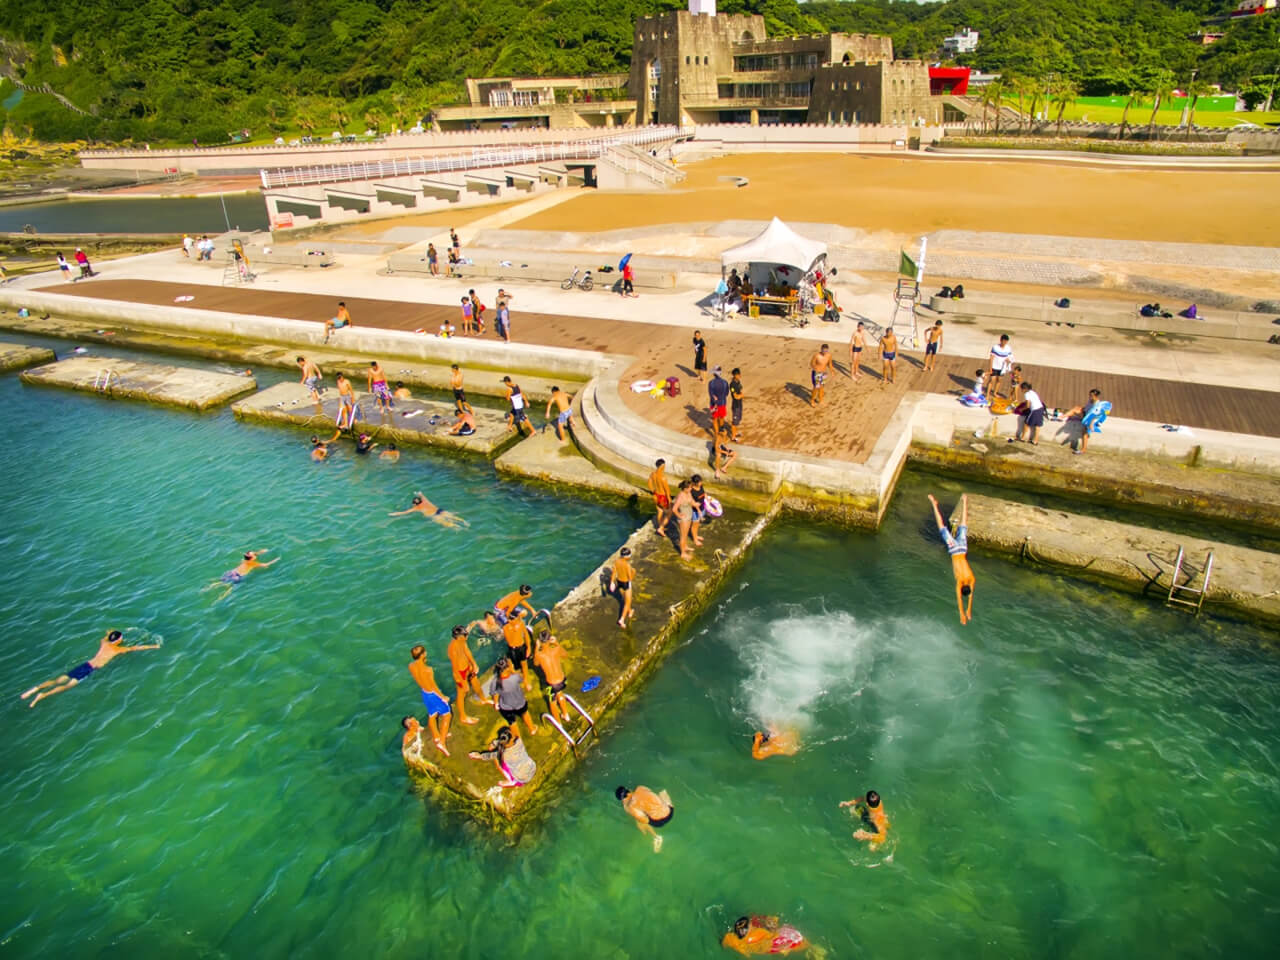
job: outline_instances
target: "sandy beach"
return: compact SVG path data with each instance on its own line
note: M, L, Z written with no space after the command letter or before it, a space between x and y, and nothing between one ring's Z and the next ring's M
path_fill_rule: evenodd
M1280 246L1280 172L1129 169L930 157L756 153L719 157L687 164L688 177L679 187L659 192L586 193L512 224L517 229L588 231L730 219L767 220L776 215L799 222L827 222L874 231L921 235L939 228L1135 240ZM743 189L719 178L744 175L751 182Z

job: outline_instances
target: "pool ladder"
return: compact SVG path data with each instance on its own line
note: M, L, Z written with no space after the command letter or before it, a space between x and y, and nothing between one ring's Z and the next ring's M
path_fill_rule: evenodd
M571 695L564 693L561 699L572 706L586 722L586 728L576 737L570 734L554 717L551 713L546 712L542 713L542 719L556 729L566 740L576 755L579 745L594 733L598 736L594 720Z
M93 385L93 389L98 392L105 392L110 389L111 382L113 377L118 383L120 379L118 374L112 369L103 369L96 375Z
M1193 586L1196 578L1194 573L1189 574L1185 584L1179 582L1185 558L1185 549L1179 546L1167 602L1171 605L1180 605L1193 608L1197 616L1209 589L1214 557L1213 552L1209 550L1203 571L1202 584L1199 588ZM1185 598L1177 594L1187 594L1195 599Z

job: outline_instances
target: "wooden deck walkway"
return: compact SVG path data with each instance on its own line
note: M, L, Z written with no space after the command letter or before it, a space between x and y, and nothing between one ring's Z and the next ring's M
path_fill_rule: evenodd
M863 463L907 391L964 394L986 358L942 356L935 370L925 374L919 354L901 352L896 384L882 384L877 360L864 361L861 379L854 383L849 374L847 341L852 326L844 323L830 331L838 371L827 383L827 404L816 410L809 407L809 360L819 345L811 339L731 332L703 325L710 366L742 367L745 397L744 444ZM1117 417L1280 438L1280 393L1108 374L1023 363L1024 375L1050 407L1069 408L1086 401L1089 388L1100 388ZM681 377L683 392L677 400L658 400L624 390L626 403L642 417L689 436L707 435L706 389L693 378L691 336L696 328L521 312L517 296L512 309L513 339L520 342L633 355L636 359L624 379L655 379L672 374ZM137 280L101 280L83 284L49 286L43 292L323 322L336 311L336 298L318 295ZM459 321L458 307L346 296L355 324L396 330L437 329L444 320ZM501 356L490 326L486 339L494 343L495 359ZM195 296L185 304L173 303L181 295Z

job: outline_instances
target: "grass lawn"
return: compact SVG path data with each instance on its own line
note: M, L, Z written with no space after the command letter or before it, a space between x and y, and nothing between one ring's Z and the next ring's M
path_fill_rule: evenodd
M1280 124L1280 110L1247 112L1234 112L1214 110L1202 110L1198 108L1195 115L1196 126L1231 128L1243 123L1250 123L1265 127L1269 124ZM1123 115L1123 98L1117 105L1090 103L1069 104L1064 114L1064 120L1119 124ZM1163 107L1157 112L1156 123L1160 125L1178 126L1182 119L1182 101L1178 100L1168 110ZM1152 104L1148 101L1145 106L1136 103L1129 111L1128 122L1134 125L1145 126L1149 121ZM1057 106L1051 103L1047 112L1051 121L1056 120ZM1006 104L1017 110L1017 100L1006 100Z

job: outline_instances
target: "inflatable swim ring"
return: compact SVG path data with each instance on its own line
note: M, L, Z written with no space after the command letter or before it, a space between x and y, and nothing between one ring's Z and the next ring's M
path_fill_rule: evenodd
M644 393L653 390L655 385L652 380L637 380L632 383L631 388L635 393Z
M723 508L719 501L712 497L708 496L703 500L703 508L706 515L713 518L722 516L723 512Z

